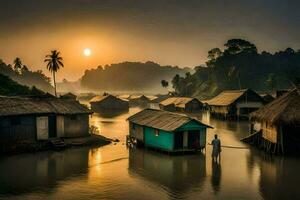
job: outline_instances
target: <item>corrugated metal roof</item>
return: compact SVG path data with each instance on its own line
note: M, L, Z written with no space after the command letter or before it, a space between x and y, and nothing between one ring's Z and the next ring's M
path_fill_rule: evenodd
M167 131L173 131L179 128L185 124L191 121L195 121L200 124L207 127L212 128L196 119L182 114L178 114L160 110L150 109L146 109L128 118L128 120L132 122L137 124Z
M91 114L92 112L86 107L75 100L64 99L52 98L32 98L14 97L10 97L0 96L0 116L24 115L29 114Z
M165 106L173 104L176 106L174 107L179 107L184 108L186 104L195 99L197 98L183 97L171 97L167 99L166 99L159 103L164 106Z
M223 106L227 106L233 103L234 102L246 92L248 90L228 90L220 93L220 94L213 98L209 100L203 101L203 102L208 104L210 105Z

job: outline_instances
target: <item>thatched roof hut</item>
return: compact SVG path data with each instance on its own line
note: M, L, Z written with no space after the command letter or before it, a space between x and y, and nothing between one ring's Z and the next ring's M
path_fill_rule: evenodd
M211 114L217 116L228 118L232 117L233 118L248 117L249 113L261 107L262 107L265 102L259 94L258 94L254 91L250 89L245 89L241 90L227 90L220 93L220 94L213 98L209 100L201 101L209 105Z
M177 110L178 111L198 111L202 109L203 107L203 103L199 100L195 98L187 97L170 97L160 102L160 104L159 104L161 109L171 111Z
M296 89L295 89L290 92L284 94L262 108L258 110L251 114L251 118L256 120L265 121L266 121L273 124L300 124L300 95L298 90Z
M250 115L252 120L253 126L259 121L260 125L257 131L261 131L263 140L264 147L269 151L274 148L273 152L277 152L284 153L288 152L291 153L300 152L300 143L299 145L300 137L299 133L300 131L300 94L298 89L294 89L289 92L284 94L262 108L254 112Z
M129 105L128 100L125 100L112 95L107 95L103 96L97 96L91 99L90 103L93 111L101 112L104 111L120 111L127 110L129 109Z

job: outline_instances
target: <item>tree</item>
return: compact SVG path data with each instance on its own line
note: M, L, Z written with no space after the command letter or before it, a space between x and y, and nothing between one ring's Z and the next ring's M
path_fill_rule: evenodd
M47 68L53 75L53 79L55 92L55 96L57 96L56 85L55 73L62 67L64 67L63 60L64 59L60 56L60 52L56 50L52 50L51 53L52 54L46 55L44 62L48 63L47 64Z
M180 78L179 74L176 74L172 80L172 85L176 93L177 92L178 92L179 85L180 79Z
M225 51L225 53L234 54L243 53L241 52L250 53L257 53L257 47L255 45L248 41L241 39L229 39L226 44L223 45L228 48Z
M215 60L220 56L222 55L222 51L218 48L214 48L209 51L208 52L208 59L211 60Z
M162 80L161 83L162 87L167 88L169 86L169 82L165 80Z
M16 59L15 57L14 64L14 71L19 74L21 73L22 66L23 66L20 58L18 56Z

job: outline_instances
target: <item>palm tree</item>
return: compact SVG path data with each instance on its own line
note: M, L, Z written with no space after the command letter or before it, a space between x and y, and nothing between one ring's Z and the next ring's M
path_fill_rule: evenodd
M14 64L14 68L15 72L20 73L22 68L22 63L20 58L18 56L16 59L15 57Z
M52 54L46 55L44 62L48 63L47 64L47 68L51 73L52 71L53 77L54 86L55 92L55 96L57 96L56 87L55 73L61 68L59 67L64 67L63 60L61 56L60 57L60 52L56 50L52 50L51 53Z

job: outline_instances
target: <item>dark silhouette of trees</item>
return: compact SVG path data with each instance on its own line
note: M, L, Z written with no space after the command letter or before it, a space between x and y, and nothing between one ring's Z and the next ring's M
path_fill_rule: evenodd
M47 64L47 69L53 74L53 78L54 86L55 96L57 96L56 85L55 73L62 67L64 67L63 60L64 59L60 56L60 52L56 50L52 50L51 53L52 54L46 55L44 62L48 63Z
M200 98L209 98L224 90L250 88L260 91L264 91L269 92L270 90L283 89L289 88L293 85L298 85L300 78L300 51L296 51L291 48L288 48L283 51L279 51L272 54L265 51L258 53L257 48L254 43L241 39L231 39L226 42L223 51L219 48L214 48L208 51L208 59L205 66L201 66L195 67L195 73L184 77L178 76L174 76L172 83L175 90L180 96L187 95L196 96Z
M169 86L169 82L165 80L162 80L161 83L162 87L167 88Z
M31 87L35 86L35 87L40 89L46 92L53 92L53 88L50 83L50 78L45 75L41 70L36 71L32 71L25 65L22 66L21 71L16 72L13 66L9 64L4 63L0 58L0 74L7 76L18 83L22 85L25 85Z
M170 82L175 74L184 75L189 69L184 69L176 67L170 66L162 66L156 63L149 61L145 63L137 62L126 62L114 64L103 66L99 66L94 69L86 70L81 80L81 85L82 87L94 90L111 91L115 90L120 91L148 91L161 91L161 88L158 83L161 83L161 79Z
M22 66L23 66L20 58L18 57L16 58L15 59L13 65L14 63L14 70L15 72L20 74L21 72Z

